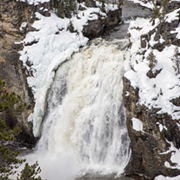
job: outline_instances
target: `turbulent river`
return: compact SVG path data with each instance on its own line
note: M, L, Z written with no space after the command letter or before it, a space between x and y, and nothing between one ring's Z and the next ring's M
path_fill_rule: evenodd
M34 152L26 157L31 162L38 160L42 170L42 177L48 180L102 180L107 180L119 178L123 180L128 178L120 176L128 162L130 156L129 141L126 125L126 119L125 112L122 100L122 77L128 66L128 51L127 53L128 40L126 36L128 24L126 23L115 28L105 33L103 37L92 40L89 46L82 48L79 52L75 54L58 68L54 81L48 93L46 114L43 123L41 138ZM124 18L127 19L137 15L131 15L126 13L128 6L131 10L131 3L127 2L124 6Z

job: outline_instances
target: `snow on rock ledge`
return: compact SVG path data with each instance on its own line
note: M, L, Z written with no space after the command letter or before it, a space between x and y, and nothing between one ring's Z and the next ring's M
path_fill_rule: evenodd
M128 165L125 171L128 175L143 175L147 179L153 179L158 175L168 176L172 177L180 174L180 162L174 159L179 158L180 138L180 105L179 101L180 93L180 77L179 64L180 40L179 24L180 2L177 8L176 5L176 10L169 12L166 16L164 22L161 22L157 19L154 20L154 24L148 19L137 19L130 24L129 29L129 33L131 46L129 50L130 54L130 62L131 70L126 72L123 79L124 83L124 91L123 96L127 117L127 126L131 142L132 156ZM140 120L143 124L143 131L134 131L134 123L131 121L135 118ZM171 143L176 150L173 150Z

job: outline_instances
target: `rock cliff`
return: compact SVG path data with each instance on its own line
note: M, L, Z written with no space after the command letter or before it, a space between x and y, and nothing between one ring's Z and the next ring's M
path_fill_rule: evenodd
M33 95L31 90L28 86L26 78L28 74L26 70L21 61L19 61L19 55L18 51L23 49L23 44L19 43L25 36L27 32L35 30L31 26L35 19L35 12L39 10L40 11L40 7L36 6L31 6L26 3L16 1L8 0L1 0L0 3L0 65L1 69L0 74L0 79L5 80L6 83L6 87L9 92L14 92L21 96L22 102L27 104L27 107L21 116L10 115L7 122L12 128L17 122L20 127L22 131L17 139L24 145L32 146L35 142L35 139L32 133L32 123L27 121L28 116L33 110L34 104ZM26 27L23 27L20 31L20 27L23 22L27 22ZM47 16L49 14L47 12L43 12L43 8L41 8L41 12L42 14ZM44 4L42 5L38 5L44 7L44 9L48 7L48 4Z
M142 96L141 91L142 93L141 85L133 86L136 80L138 85L144 82L140 81L134 79L134 83L131 79L125 76L123 79L123 83L124 87L123 92L123 99L127 117L127 125L129 136L131 141L130 146L132 152L130 160L125 170L126 174L138 180L144 180L153 179L159 175L168 176L172 177L180 174L180 170L176 168L176 164L171 161L171 157L173 152L169 150L172 145L179 150L180 146L180 142L179 119L173 119L173 115L168 113L158 113L161 109L161 107L148 106L148 103L140 103ZM146 60L147 58L147 51L152 51L159 54L167 47L180 46L179 39L175 30L179 25L180 19L177 15L172 21L165 20L159 23L155 26L149 27L149 31L146 33L142 33L139 40L140 42L140 46L134 54L134 50L130 57L135 60L133 65L131 59L131 68L134 74L143 72L137 69L138 64L145 62L147 64ZM162 78L160 82L156 81L156 77L160 75L162 69L153 69L145 65L144 67L147 67L147 73L139 75L139 77L145 78L147 82L153 80L154 80L154 88L163 81ZM180 3L176 1L167 5L166 10L167 13L170 13L179 8L180 8ZM137 131L133 126L133 118L137 118L142 124L143 130ZM173 95L177 97L170 100L174 106L179 107L179 96ZM161 91L157 97L150 101L161 101L158 96L163 96ZM143 27L138 29L138 25L134 25L136 33L140 32ZM154 91L149 91L148 97ZM134 44L130 39L130 45ZM148 88L145 84L144 88ZM176 13L180 13L180 10ZM163 58L163 55L159 56ZM130 33L130 38L132 34Z
M148 109L146 106L138 104L139 97L138 94L139 90L138 88L134 89L131 85L130 81L124 77L123 80L124 89L123 93L124 101L124 105L126 108L127 121L127 125L129 136L131 140L130 147L132 151L131 158L129 163L125 170L126 174L131 176L138 180L139 179L147 179L153 180L157 175L172 176L176 176L180 174L180 170L167 168L164 164L166 161L172 163L170 159L172 153L162 154L169 149L169 143L167 143L166 139L174 144L178 148L180 148L180 137L179 128L176 123L176 122L172 120L172 117L167 114L155 114L160 109ZM132 120L134 117L142 121L143 125L143 131L137 131L133 129ZM159 124L165 124L167 128L162 131L159 130ZM127 97L127 91L129 94Z

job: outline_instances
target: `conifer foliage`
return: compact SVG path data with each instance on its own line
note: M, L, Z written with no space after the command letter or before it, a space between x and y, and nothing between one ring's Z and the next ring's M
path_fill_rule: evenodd
M37 161L35 164L31 165L30 166L27 162L25 165L24 169L22 170L20 176L18 173L19 178L18 176L17 180L42 180L40 176L36 177L41 171L40 167L39 166Z
M15 169L25 160L20 160L16 158L18 154L18 152L11 152L9 148L3 144L5 143L3 142L11 141L15 140L15 136L17 136L20 132L20 130L18 126L15 126L12 130L11 128L10 130L5 121L5 117L6 113L12 113L10 112L16 113L20 113L22 112L25 105L19 104L16 108L13 106L17 105L21 98L17 95L14 93L8 93L5 88L5 82L1 80L0 81L0 116L1 114L0 123L0 157L1 161L0 166L0 179L3 180L7 180L9 176L10 175L15 173L16 172Z
M153 52L152 50L148 55L147 58L148 62L149 60L149 65L150 69L152 69L156 66L157 62L156 57Z
M55 13L61 18L67 17L65 18L71 18L73 14L76 14L77 12L77 1L75 0L51 0L51 8L54 9Z
M159 21L164 21L165 20L165 16L167 12L166 11L165 9L170 0L162 0L160 5L157 5L155 2L155 0L152 1L154 7L153 8L153 15L152 20L156 19L154 18L158 18L161 20Z
M16 114L21 114L26 106L25 102L24 104L20 103L21 99L21 97L13 92L14 93L10 93L6 90L4 81L0 80L0 180L9 180L10 175L11 175L15 174L17 169L25 160L23 159L18 159L17 157L19 153L19 151L11 150L6 144L10 141L14 141L16 136L20 133L20 129L17 125L11 129L6 123L6 115L10 113ZM24 168L18 178L18 180L42 180L40 177L36 178L35 175L37 175L40 171L40 167L39 169L38 164L36 161L35 165L30 166L27 162ZM32 173L26 173L30 171ZM26 178L24 178L24 175L26 175Z

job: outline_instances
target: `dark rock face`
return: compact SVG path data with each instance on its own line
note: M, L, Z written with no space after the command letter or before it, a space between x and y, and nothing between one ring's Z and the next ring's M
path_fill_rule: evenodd
M0 65L1 69L0 74L0 79L5 80L7 89L10 92L14 92L19 95L20 95L22 99L22 103L26 102L27 107L23 113L19 116L9 115L7 118L7 123L11 126L15 125L17 122L20 127L22 131L17 139L21 142L29 144L29 147L34 144L36 140L33 135L32 130L32 123L27 120L28 116L32 113L34 105L34 98L31 90L28 86L26 78L26 70L21 61L19 61L19 56L18 51L23 49L23 45L15 42L20 42L25 36L27 32L34 30L31 26L35 19L35 12L40 8L39 13L48 16L49 14L46 9L49 9L49 5L47 3L42 5L34 6L32 5L30 6L26 3L16 1L8 0L1 0L0 3ZM23 21L28 23L21 32L19 29ZM42 6L42 8L38 7Z
M169 2L165 8L165 11L168 12L170 12L174 10L174 9L178 9L180 6L180 2L178 1L172 1L170 4Z
M124 105L126 109L127 123L128 132L131 140L130 146L132 151L131 159L125 170L126 175L130 175L132 177L136 177L137 180L144 179L154 179L156 175L172 176L176 176L180 174L180 170L167 168L164 164L166 161L172 163L170 159L171 155L168 153L164 154L160 154L168 150L169 144L166 140L173 142L173 144L179 149L180 137L179 129L175 121L172 120L171 116L164 114L155 114L160 109L150 109L137 103L139 98L138 93L140 89L134 89L131 85L129 80L124 77L123 80L124 84L123 95L124 101ZM143 122L143 132L134 130L132 124L132 118L136 118ZM166 126L168 128L160 131L159 124ZM130 95L124 95L128 93Z
M150 78L156 78L156 76L160 73L162 69L157 70L153 71L151 68L147 73L146 75Z
M83 31L82 31L84 36L85 36L91 39L91 38L101 35L104 31L105 25L105 21L100 18L100 19L89 21L88 20L88 25L87 25L83 27Z
M114 26L118 24L122 21L122 10L120 9L118 9L114 11L110 11L107 13L107 17L103 17L99 14L96 15L98 15L98 19L96 20L91 20L91 21L89 20L87 24L87 25L84 26L82 31L84 36L89 38L91 39L98 36L102 35L106 28L111 27L109 26Z
M121 9L116 9L118 10L111 11L111 10L107 13L106 26L107 27L114 26L118 24L120 21L121 23L122 18L122 14Z

